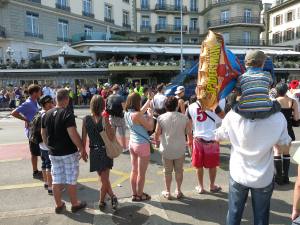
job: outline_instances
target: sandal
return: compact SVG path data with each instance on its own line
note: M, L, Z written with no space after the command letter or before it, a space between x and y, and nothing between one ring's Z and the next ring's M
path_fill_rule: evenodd
M106 207L106 202L99 202L98 208L99 206L100 211L103 211Z
M136 195L136 197L135 201L138 202L148 201L151 200L151 196L145 193L144 193L140 196Z
M132 202L136 202L137 198L137 195L132 195Z
M171 196L170 192L166 191L163 191L162 194L163 197L168 200L172 200L172 196Z
M181 192L175 191L176 198L179 199L183 198L184 196L184 194L180 191Z
M64 210L65 212L66 208L65 202L62 202L62 205L58 207L55 208L55 212L56 214L60 214L63 213Z
M75 206L72 206L71 208L71 212L74 213L75 213L82 209L86 208L87 204L87 203L83 201L84 202L80 202L80 204Z
M218 193L222 191L222 188L220 186L216 186L212 189L210 189L210 192L213 193Z
M195 189L196 190L198 194L204 194L205 192L205 190L200 188L200 186L196 186Z

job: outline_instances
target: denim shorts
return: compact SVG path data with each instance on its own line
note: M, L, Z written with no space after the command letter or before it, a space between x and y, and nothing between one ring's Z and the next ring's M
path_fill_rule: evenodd
M42 170L51 170L51 162L49 157L48 150L41 150L43 149L40 150L41 154L42 166L41 165Z

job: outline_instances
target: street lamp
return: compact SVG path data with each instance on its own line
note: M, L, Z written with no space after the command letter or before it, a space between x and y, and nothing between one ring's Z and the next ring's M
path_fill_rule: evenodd
M60 52L60 55L58 59L59 59L59 64L64 65L65 65L65 55L69 54L68 53L68 50L66 46L63 46Z
M180 41L181 39L180 46L181 51L180 56L180 70L182 74L183 70L183 0L181 0L181 9L180 7L181 15L181 37Z

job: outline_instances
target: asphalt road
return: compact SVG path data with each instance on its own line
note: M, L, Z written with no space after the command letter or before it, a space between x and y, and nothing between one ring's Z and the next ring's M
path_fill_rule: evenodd
M34 225L46 225L102 224L104 225L117 224L127 225L132 224L172 224L176 225L199 224L209 225L216 224L225 224L227 205L228 179L229 145L222 145L221 152L221 163L216 182L223 187L223 192L219 194L209 194L200 195L195 192L196 180L195 172L190 166L190 159L186 158L183 188L186 197L180 201L168 201L162 198L160 194L164 188L161 159L159 153L155 152L151 157L151 162L148 169L145 191L153 196L153 200L144 204L133 204L130 200L130 186L129 182L130 158L128 154L124 154L115 160L113 169L111 173L111 180L114 190L121 202L119 210L114 212L110 209L101 213L97 208L99 192L99 183L96 173L89 173L89 164L81 162L78 192L79 198L88 201L88 207L85 211L75 214L68 212L62 215L54 215L54 198L47 195L41 182L32 179L29 151L24 133L24 123L9 117L7 112L0 112L0 169L1 173L0 180L0 225L13 225L17 224ZM290 224L290 217L293 187L298 166L292 163L290 172L292 181L290 185L275 188L272 201L270 224L278 224L283 225ZM251 203L250 198L245 211L243 224L253 224L252 217ZM81 118L88 113L88 110L76 110L78 130L81 130ZM298 146L298 142L292 145L292 155ZM296 129L296 136L300 139L300 129ZM68 196L64 194L65 201L69 202ZM208 181L207 174L205 180Z

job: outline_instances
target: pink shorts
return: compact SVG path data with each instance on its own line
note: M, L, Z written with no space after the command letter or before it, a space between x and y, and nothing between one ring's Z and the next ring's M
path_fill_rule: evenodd
M137 155L139 157L146 157L150 155L150 144L148 143L139 144L141 143L134 143L130 142L129 145L129 149L131 154Z
M220 154L219 143L215 142L205 142L198 138L194 138L193 142L192 161L192 165L196 168L214 168L219 166L220 162Z

